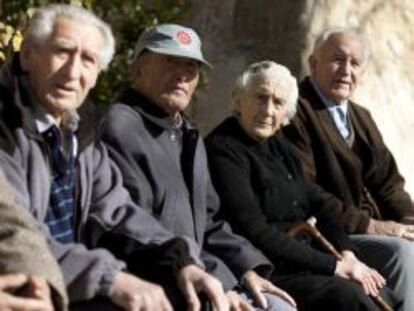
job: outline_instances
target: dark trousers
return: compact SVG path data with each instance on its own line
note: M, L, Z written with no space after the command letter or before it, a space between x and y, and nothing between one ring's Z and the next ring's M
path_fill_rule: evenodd
M380 310L371 299L363 291L362 287L356 283L345 279L334 276L329 276L310 274L297 275L272 278L275 284L289 293L297 302L299 310L308 311L322 310L331 311L378 311Z
M122 311L123 309L119 307L114 304L107 298L96 298L94 299L89 301L72 304L70 306L70 311Z

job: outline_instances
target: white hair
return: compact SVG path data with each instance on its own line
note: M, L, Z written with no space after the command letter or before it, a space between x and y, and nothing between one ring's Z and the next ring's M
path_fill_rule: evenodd
M63 4L52 4L39 9L38 9L30 20L24 36L24 44L28 44L34 46L41 46L49 37L52 34L54 26L58 18L63 17L73 20L75 20L94 27L101 32L104 42L104 46L99 55L101 69L106 70L112 59L115 51L115 41L110 26L91 12L78 6Z
M298 92L297 80L286 67L269 60L264 60L266 61L257 62L250 65L237 77L232 92L232 109L234 114L236 114L234 102L244 96L244 92L249 85L254 79L263 78L270 79L276 82L288 90L286 97L284 98L287 111L285 118L282 121L282 125L287 125L294 116L295 116L297 108Z
M320 34L319 34L314 43L312 55L314 55L319 49L332 35L339 34L348 34L353 36L359 40L361 44L363 49L363 53L364 61L365 62L369 59L371 52L371 48L368 39L364 36L360 30L356 28L337 27L333 27L325 30Z

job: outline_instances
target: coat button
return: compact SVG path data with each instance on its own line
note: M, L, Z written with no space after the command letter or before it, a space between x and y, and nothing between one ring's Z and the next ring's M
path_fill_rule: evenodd
M299 203L297 200L294 200L292 203L293 206L296 207L300 204Z
M293 179L292 175L290 174L287 175L287 180L289 180L289 181Z

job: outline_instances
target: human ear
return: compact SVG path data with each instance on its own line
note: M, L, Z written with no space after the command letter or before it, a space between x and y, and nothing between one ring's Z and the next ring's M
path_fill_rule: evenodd
M239 113L241 110L241 103L242 105L240 97L233 97L232 103L233 109L234 112Z
M145 56L146 55L141 55L140 57L135 60L132 64L131 69L131 77L133 82L140 80L144 75L144 70L145 72L144 66L146 65Z

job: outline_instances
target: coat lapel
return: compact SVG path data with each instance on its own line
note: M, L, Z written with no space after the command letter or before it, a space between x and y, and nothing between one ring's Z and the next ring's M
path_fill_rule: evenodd
M332 150L341 161L348 164L348 168L356 172L361 170L361 162L356 158L354 153L350 147L347 144L345 140L341 135L324 104L308 79L306 79L301 87L301 100L307 101L307 104L312 108L309 112L314 118L313 122L319 129L322 133L318 137L323 137L327 139L327 144L331 146ZM351 113L351 121L353 127L356 119Z

